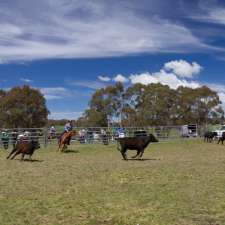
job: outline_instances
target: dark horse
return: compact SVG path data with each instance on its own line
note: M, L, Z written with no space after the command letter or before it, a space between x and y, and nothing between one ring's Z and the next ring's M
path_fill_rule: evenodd
M77 134L77 132L73 130L68 132L67 132L62 135L59 139L59 146L58 151L64 152L65 149L69 143L72 137L73 136Z

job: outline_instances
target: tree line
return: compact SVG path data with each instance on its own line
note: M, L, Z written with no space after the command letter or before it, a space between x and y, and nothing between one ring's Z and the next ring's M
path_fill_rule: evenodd
M210 124L223 123L224 119L224 114L218 94L206 86L204 86L194 89L180 86L176 89L171 89L169 86L160 84L151 84L147 85L137 84L125 88L121 82L116 84L99 89L95 91L90 100L88 107L80 118L74 122L76 126L90 127L114 125L131 126L147 126L170 125L178 125L194 123L201 125L204 124ZM46 101L42 93L38 90L25 85L21 87L15 87L9 90L0 90L0 127L9 128L23 128L42 127L48 125L61 125L65 124L66 120L48 120L48 116L49 112L46 105Z
M15 87L9 90L0 90L0 128L27 128L42 127L46 125L48 119L47 119L49 112L46 105L46 101L44 97L40 91L36 89L31 88L26 85L21 87Z
M152 84L146 85L138 84L125 88L122 83L115 83L117 84L96 90L89 103L89 107L77 121L77 126L107 126L113 123L120 124L123 126L146 126L169 125L178 125L194 123L199 124L218 123L222 123L224 119L224 114L218 94L206 86L193 89L188 87L181 86L176 89L171 89L169 86L160 84Z

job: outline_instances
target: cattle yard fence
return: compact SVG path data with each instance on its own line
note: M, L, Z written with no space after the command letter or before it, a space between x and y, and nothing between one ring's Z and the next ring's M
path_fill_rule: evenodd
M14 145L19 139L23 137L23 140L26 141L34 140L38 140L41 145L46 146L47 146L48 142L48 129L46 128L4 128L0 128L0 145L6 148L10 147L10 145Z
M200 136L202 136L206 128L195 125L190 125L193 127L187 127L187 125L182 126L160 126L138 127L101 127L76 127L77 135L74 136L71 143L90 144L97 143L101 143L106 145L110 143L116 142L116 138L121 137L130 137L146 135L150 133L154 135L161 141L182 138L194 138ZM49 128L24 128L8 129L0 128L0 132L1 136L0 140L0 144L4 147L5 144L12 145L16 142L18 135L26 134L27 140L34 139L39 140L40 144L45 147L48 145L57 145L58 139L62 132L51 133Z

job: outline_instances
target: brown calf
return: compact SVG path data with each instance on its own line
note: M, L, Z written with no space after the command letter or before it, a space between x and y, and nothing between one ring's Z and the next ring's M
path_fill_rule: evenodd
M25 155L29 155L30 160L35 150L40 148L40 145L38 141L30 140L32 141L22 141L18 142L11 152L8 156L7 159L14 159L18 154L22 154L21 160L23 160Z

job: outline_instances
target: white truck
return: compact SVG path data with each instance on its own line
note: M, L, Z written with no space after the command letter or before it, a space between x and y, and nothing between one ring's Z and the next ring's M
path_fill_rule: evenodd
M187 125L183 125L181 128L181 136L184 137L197 137L198 135L197 129L197 125L195 124L191 124Z
M217 133L217 138L223 137L222 136L222 135L225 131L225 125L221 125L220 129L212 131L215 132Z

